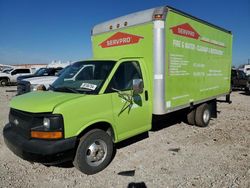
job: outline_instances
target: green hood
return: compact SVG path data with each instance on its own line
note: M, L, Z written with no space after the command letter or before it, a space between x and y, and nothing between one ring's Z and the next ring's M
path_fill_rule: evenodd
M64 93L62 92L31 92L26 94L14 97L11 101L10 103L10 107L16 109L23 111L35 113L52 112L55 107L60 104L67 101L84 96L83 94Z

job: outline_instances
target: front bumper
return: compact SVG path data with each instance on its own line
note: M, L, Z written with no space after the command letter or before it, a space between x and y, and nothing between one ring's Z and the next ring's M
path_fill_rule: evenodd
M31 85L29 81L19 80L21 81L17 81L17 95L21 95L31 91Z
M37 162L45 164L58 164L67 161L73 160L77 138L75 137L70 138L66 139L56 140L50 140L32 139L28 139L24 137L15 130L11 125L12 124L8 124L4 127L3 132L3 134L5 143L10 150L18 156L25 160L33 162Z

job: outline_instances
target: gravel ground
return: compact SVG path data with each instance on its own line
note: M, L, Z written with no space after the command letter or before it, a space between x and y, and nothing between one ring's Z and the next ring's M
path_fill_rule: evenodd
M218 118L211 121L209 127L205 128L200 128L181 123L174 124L158 131L149 132L149 138L140 140L134 143L118 149L115 157L109 166L103 171L95 175L89 176L83 174L69 164L62 167L53 166L49 167L36 163L32 164L21 159L8 150L3 141L2 130L0 134L0 187L90 187L180 187L226 187L233 188L237 187L250 188L250 96L244 95L242 91L232 92L232 104L219 103L218 108L219 113ZM8 122L9 101L15 94L15 87L0 87L0 128L3 129L4 125Z

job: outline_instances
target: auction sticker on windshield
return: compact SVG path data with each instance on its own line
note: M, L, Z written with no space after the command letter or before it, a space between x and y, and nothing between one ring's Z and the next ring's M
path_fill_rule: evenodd
M97 85L92 84L88 83L81 83L83 84L79 87L81 88L90 89L91 90L95 90L97 86Z

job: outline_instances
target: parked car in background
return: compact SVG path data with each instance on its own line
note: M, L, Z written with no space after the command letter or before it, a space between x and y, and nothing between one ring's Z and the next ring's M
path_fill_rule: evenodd
M53 76L48 73L49 71L41 70L41 73L46 72L48 72L45 74L49 74L47 76L43 75L45 76L32 77L20 80L18 80L17 89L17 95L20 95L31 91L42 90L47 90L52 83L61 75L68 66L63 69L61 68L60 72L59 69L55 69L58 71L54 71L53 70L54 74ZM47 68L50 70L54 69L56 68Z
M250 91L250 75L248 76L243 72L245 71L234 69L232 69L231 76L231 86L232 90L239 89L245 90L245 91L249 93Z
M247 64L239 66L239 70L241 70L248 76L250 76L250 64Z
M19 76L17 79L17 82L21 81L19 80L35 77L50 76L54 76L58 74L59 71L63 69L62 67L58 67L56 68L41 68L37 70L34 74L28 75Z
M25 68L15 68L13 69L8 71L8 70L4 72L1 72L0 75L0 86L5 86L11 84L16 84L17 80L18 75L19 76L28 75L32 74L32 73L31 69Z

